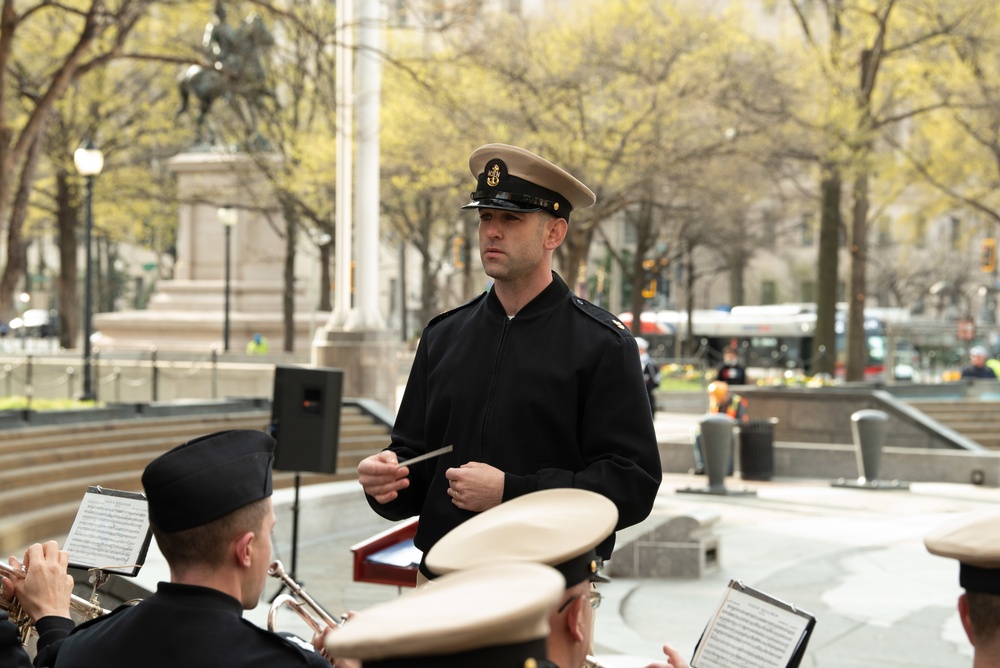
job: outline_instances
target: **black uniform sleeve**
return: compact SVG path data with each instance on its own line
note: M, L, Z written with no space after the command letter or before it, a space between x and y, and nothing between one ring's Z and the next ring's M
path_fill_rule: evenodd
M388 449L394 451L400 460L409 459L428 452L424 436L427 405L427 364L426 337L421 337L392 432L392 441ZM375 512L388 520L399 521L420 514L434 468L432 461L426 465L416 465L409 470L409 487L400 491L397 499L382 505L370 495L366 495L368 503Z
M0 666L15 668L30 668L31 662L21 643L17 628L13 623L9 621L7 613L0 611Z
M42 617L36 624L36 629L39 634L37 645L37 653L33 664L39 668L54 665L61 641L66 638L75 627L74 622L70 619L62 617Z

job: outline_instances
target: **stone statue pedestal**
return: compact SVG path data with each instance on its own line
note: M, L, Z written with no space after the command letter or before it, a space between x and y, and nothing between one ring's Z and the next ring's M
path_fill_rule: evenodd
M326 327L321 327L316 331L312 346L312 365L344 369L344 380L343 393L345 397L361 397L374 399L394 414L396 409L396 395L398 380L398 363L397 354L399 343L395 332L385 331L348 331Z
M231 230L230 293L230 352L242 353L255 332L268 337L272 354L281 351L283 339L283 273L286 243L280 234L286 226L269 184L246 154L207 151L178 154L166 164L177 175L180 206L174 279L159 281L146 310L95 314L95 330L101 334L95 344L102 350L148 350L152 345L161 350L206 351L223 348L225 289L225 229L217 216L218 207L231 206L237 211L237 222ZM315 253L297 252L295 311L295 351L307 355L315 328L324 324L330 313L314 311L315 298L308 305L306 283L318 281Z

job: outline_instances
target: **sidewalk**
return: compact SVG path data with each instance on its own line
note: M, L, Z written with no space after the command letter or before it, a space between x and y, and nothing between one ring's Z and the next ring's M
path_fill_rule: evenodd
M718 512L719 570L700 579L618 579L600 587L606 598L597 615L595 646L602 664L610 668L633 668L662 658L660 647L666 641L678 647L688 658L730 579L737 579L813 613L818 619L802 668L908 667L969 668L972 654L957 617L956 601L959 594L957 562L929 555L921 544L924 533L956 513L995 506L1000 500L997 489L938 483L913 483L909 491L874 491L832 487L827 480L785 479L745 484L756 496L712 496L675 493L678 488L706 486L705 477L666 473L651 517L631 532L638 532L668 518L698 508ZM356 481L303 488L302 509L309 522L321 519L337 530L318 533L307 527L299 536L297 576L311 596L336 616L399 595L395 587L352 582L350 546L388 527L363 504ZM698 416L659 414L657 424L658 436L689 434ZM164 576L162 559L153 548L140 577L147 586ZM262 603L245 616L264 627L269 601L280 585L276 580L268 583ZM280 524L290 523L291 489L274 493ZM280 616L279 629L308 636L308 630L287 610ZM315 505L320 496L334 494L350 500L338 513ZM287 538L276 537L276 555L290 568ZM736 488L743 484L739 479L727 479L727 487Z

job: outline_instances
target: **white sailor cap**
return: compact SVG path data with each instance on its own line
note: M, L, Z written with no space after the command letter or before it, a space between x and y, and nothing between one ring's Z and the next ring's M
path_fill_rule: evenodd
M487 564L509 561L541 563L557 569L564 576L567 588L586 580L602 582L609 581L599 571L601 563L594 549L613 533L618 520L617 506L605 496L586 490L566 488L539 491L520 496L473 516L453 529L435 543L425 556L424 567L433 574L439 575Z
M550 665L546 660L546 640L549 630L548 617L564 593L564 581L554 569L539 564L506 563L449 574L389 601L367 608L325 638L325 648L332 657L362 659L365 668L465 668L471 666L490 668L527 668Z

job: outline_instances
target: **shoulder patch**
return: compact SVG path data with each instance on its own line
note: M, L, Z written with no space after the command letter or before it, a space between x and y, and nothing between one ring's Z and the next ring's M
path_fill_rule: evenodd
M428 327L458 312L475 304L484 298L488 293L484 292L459 306L439 314L431 319L427 324Z
M604 325L610 329L621 334L629 331L627 327L615 316L609 312L569 292L569 297L574 305L581 311L591 318Z

